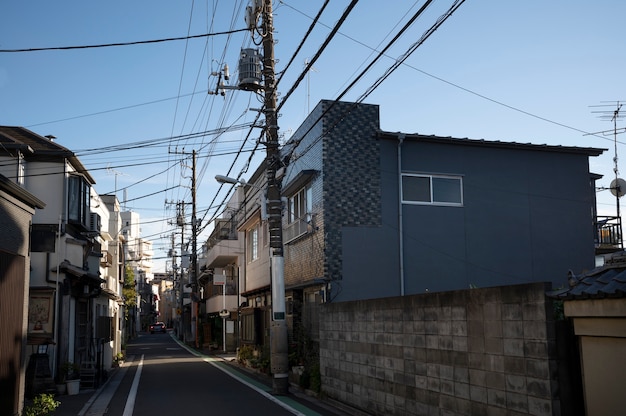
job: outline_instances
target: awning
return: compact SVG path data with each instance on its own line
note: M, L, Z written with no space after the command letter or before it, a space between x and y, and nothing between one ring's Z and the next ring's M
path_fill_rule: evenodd
M111 300L119 302L122 302L123 300L117 293L112 290L108 288L103 288L102 291L103 294Z
M79 267L71 264L68 260L63 260L59 265L59 270L64 273L72 275L76 277L89 279L98 284L104 283L107 281L97 275ZM56 271L56 268L54 268L50 271Z
M271 289L270 285L266 285L259 288L254 289L246 291L241 293L241 296L245 297L249 297L266 292L270 291Z

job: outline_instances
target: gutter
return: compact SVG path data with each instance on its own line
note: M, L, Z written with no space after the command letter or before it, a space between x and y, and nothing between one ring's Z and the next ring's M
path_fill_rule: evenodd
M397 154L398 176L398 224L399 264L400 293L401 297L405 295L404 259L403 250L403 215L402 192L402 145L406 135L403 133L398 133L397 136L398 141Z

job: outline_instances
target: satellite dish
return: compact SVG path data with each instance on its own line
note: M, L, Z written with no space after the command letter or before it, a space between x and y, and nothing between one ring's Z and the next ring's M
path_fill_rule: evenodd
M610 190L613 195L619 197L626 195L626 180L625 180L621 178L617 178L612 181L610 185Z

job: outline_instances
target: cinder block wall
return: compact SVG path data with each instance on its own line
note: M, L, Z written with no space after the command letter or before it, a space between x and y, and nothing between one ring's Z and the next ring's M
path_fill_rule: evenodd
M552 302L544 296L550 284L536 283L524 285L447 292L329 304L323 305L320 312L320 364L323 393L328 397L371 414L380 415L509 415L513 414L560 415Z

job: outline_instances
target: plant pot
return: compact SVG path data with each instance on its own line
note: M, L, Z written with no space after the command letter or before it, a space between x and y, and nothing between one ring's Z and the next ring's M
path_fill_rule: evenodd
M67 383L60 383L56 384L56 389L58 394L61 395L66 394L66 389L67 391L66 384Z
M66 381L67 389L67 394L70 395L76 395L79 393L80 389L80 379L75 379L77 380L68 380Z

